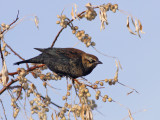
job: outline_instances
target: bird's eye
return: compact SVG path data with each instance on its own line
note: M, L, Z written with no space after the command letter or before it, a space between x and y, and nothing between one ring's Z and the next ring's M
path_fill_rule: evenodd
M93 59L89 60L90 64L91 63L97 62Z

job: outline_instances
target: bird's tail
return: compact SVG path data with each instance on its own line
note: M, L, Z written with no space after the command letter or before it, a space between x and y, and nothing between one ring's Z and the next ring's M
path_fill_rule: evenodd
M25 63L42 63L42 61L40 57L41 56L38 56L27 60L21 61L14 63L14 65L17 65Z

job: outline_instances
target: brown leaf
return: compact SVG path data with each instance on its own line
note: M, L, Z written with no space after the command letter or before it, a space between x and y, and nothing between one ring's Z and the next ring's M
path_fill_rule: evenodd
M128 111L130 119L130 120L134 120L133 119L132 115L129 109Z
M37 28L39 29L39 20L37 16L35 16L34 21Z
M127 18L127 27L130 33L134 35L136 35L136 33L134 33L131 29L129 25L129 15Z
M137 21L137 19L135 19L135 25L136 31L139 37L141 38L140 34L139 33L139 29L140 31Z
M131 15L131 20L133 25L135 26L135 23L132 16Z
M129 95L134 92L132 91L126 94Z
M115 58L115 61L117 70L118 72L119 68L117 60Z
M103 7L99 7L99 11L100 9L99 14L101 22L101 26L100 30L105 29L105 27L104 23L106 23L106 25L108 25L107 16L105 9Z
M6 67L5 59L3 62L2 72L1 70L2 78L2 80L3 86L7 86L5 85L7 84L9 79L8 74L7 65Z
M119 60L118 59L118 63L121 70L122 70L122 66Z
M52 120L54 120L53 113L51 115Z
M143 28L141 23L139 19L138 21L139 27L141 33L143 34L146 33L142 31Z
M75 9L74 13L76 17L77 18L78 18L77 15L76 11L77 13L77 6L78 5L74 4Z
M72 9L71 13L72 19L75 19L73 6L72 5Z

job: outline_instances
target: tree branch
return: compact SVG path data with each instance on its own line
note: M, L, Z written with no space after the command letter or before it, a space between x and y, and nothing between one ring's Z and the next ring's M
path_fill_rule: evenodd
M51 46L51 48L52 48L57 40L57 39L62 31L63 31L64 28L61 28L61 29L56 36ZM76 16L78 17L85 13L87 11L84 11L79 14ZM71 19L68 23L68 25L74 21L74 19Z
M5 86L0 90L0 95L8 88L10 88L8 87L17 81L19 80L17 79L13 80L12 80Z
M6 43L6 46L17 56L22 60L26 60L23 58L17 53ZM26 63L27 69L29 69L29 67L28 63Z

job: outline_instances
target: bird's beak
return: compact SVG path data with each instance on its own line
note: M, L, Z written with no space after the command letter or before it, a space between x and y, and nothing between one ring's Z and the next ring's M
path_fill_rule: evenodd
M100 61L95 62L98 64L104 64Z

